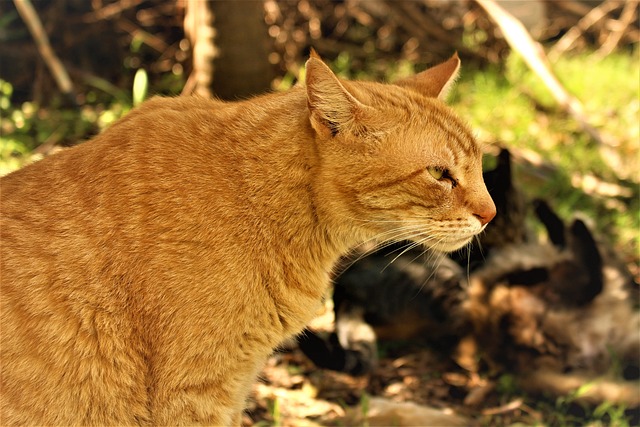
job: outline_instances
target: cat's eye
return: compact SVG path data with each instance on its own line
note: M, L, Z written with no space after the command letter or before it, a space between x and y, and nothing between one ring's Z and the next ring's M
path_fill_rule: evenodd
M432 177L437 180L441 180L445 175L445 169L440 167L427 167L427 170Z
M437 167L427 167L427 170L432 177L438 181L446 180L450 182L453 189L457 186L457 180L452 177L449 171L445 168L435 166Z

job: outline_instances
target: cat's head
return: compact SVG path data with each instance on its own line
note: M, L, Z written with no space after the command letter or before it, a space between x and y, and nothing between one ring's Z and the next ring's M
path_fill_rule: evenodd
M316 55L307 61L306 88L310 122L315 134L315 147L319 157L317 191L321 193L325 211L345 234L357 234L360 239L397 240L413 240L435 250L451 251L466 245L496 215L495 205L488 193L482 177L481 151L468 126L442 101L458 72L460 62L456 54L447 61L416 75L393 84L345 81L338 79Z

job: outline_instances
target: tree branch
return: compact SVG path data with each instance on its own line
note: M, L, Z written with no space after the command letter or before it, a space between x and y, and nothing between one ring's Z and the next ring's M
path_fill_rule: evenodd
M532 71L542 80L562 109L569 113L581 126L583 130L591 136L598 144L602 144L604 141L598 130L590 124L584 112L581 102L576 98L568 93L552 72L550 68L542 46L531 37L520 21L507 12L493 0L475 0L482 7L501 30L504 37L513 50L519 53Z
M54 78L61 91L66 95L71 96L73 91L73 86L66 70L62 63L53 50L50 44L48 37L36 12L30 0L14 0L15 6L28 28L35 42L39 52Z

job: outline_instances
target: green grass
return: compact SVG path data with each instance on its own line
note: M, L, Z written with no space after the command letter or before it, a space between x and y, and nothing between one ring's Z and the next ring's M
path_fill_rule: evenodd
M507 62L503 71L493 67L483 71L465 70L452 96L453 107L470 122L483 142L497 144L525 153L537 153L551 167L542 177L522 168L516 168L519 181L530 197L542 197L549 201L565 219L579 212L590 218L601 234L610 236L628 258L633 258L637 263L640 225L640 196L639 191L640 171L640 67L637 52L613 54L603 59L587 54L560 59L552 68L570 93L582 102L587 117L609 143L602 147L584 132L576 120L565 113L556 105L548 90L520 59L513 55ZM612 190L603 194L581 184L585 179Z

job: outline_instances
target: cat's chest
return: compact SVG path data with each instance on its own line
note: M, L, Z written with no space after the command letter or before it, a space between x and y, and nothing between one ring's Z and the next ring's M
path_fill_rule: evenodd
M323 306L323 298L330 283L329 268L317 268L312 270L290 271L284 270L285 274L279 275L277 281L266 286L266 292L276 314L283 338L288 338L298 333L315 317L319 314Z

